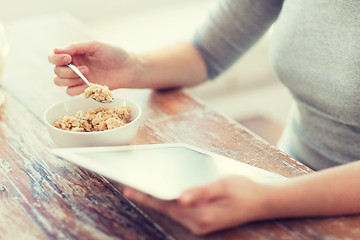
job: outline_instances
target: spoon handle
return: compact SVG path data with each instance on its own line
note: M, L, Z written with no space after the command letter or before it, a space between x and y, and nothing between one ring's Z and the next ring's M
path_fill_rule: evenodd
M80 71L74 64L70 63L69 65L68 63L68 67L72 69L89 87L90 86L90 82L86 79Z

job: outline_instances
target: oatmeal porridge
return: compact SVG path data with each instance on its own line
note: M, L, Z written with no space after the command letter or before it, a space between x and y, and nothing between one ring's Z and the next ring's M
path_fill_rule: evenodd
M100 107L93 109L91 109L86 112L81 111L77 112L76 116L64 116L55 121L54 126L63 130L78 132L89 132L102 131L117 128L123 126L131 121L130 116L130 108L127 106L121 106L113 108L107 107Z
M90 83L90 86L86 88L83 94L84 97L87 98L92 98L100 102L112 102L113 100L113 96L111 92L108 87L109 86L104 85L94 84L95 83Z

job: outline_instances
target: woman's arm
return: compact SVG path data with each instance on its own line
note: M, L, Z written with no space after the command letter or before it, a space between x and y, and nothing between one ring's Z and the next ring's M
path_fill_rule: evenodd
M137 53L139 70L132 87L141 88L153 88L157 89L177 87L187 87L196 85L204 82L207 78L207 73L204 61L195 46L189 42L179 42L165 47L147 52Z
M207 185L187 190L175 201L162 201L128 188L124 192L126 196L142 204L153 208L160 212L167 214L196 234L204 234L218 230L235 226L252 221L289 217L334 216L360 213L360 161L310 174L289 179L281 182L257 183L240 176L230 176Z
M269 186L267 199L264 214L265 218L291 217L314 216L330 216L350 214L360 213L360 161L355 162L332 168L313 173L305 176L297 177L277 185Z

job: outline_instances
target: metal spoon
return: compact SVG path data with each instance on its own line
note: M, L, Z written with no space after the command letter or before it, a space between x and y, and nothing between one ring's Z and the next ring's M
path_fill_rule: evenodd
M80 71L73 63L71 63L67 65L82 79L89 87L90 85L90 83Z
M69 63L71 64L68 64L68 67L72 69L90 88L90 83L80 71L73 63ZM96 101L103 103L107 103L109 102L105 102L99 101L93 98ZM113 102L113 99L112 100Z

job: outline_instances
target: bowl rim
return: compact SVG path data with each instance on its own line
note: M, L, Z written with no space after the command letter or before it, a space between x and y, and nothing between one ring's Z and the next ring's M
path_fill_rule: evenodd
M128 101L132 103L137 107L139 111L138 114L135 119L134 118L131 122L119 127L112 129L105 130L101 131L85 132L77 132L60 129L50 124L46 117L48 112L54 107L57 105L59 105L69 101L71 101L76 98L84 98L80 96L76 96L74 97L57 102L51 105L45 110L43 115L43 119L46 125L52 129L61 133L71 134L78 135L95 135L100 134L117 131L120 129L128 128L135 124L135 122L139 121L142 114L142 109L140 105L135 101L131 99L118 97L120 99L122 99Z

